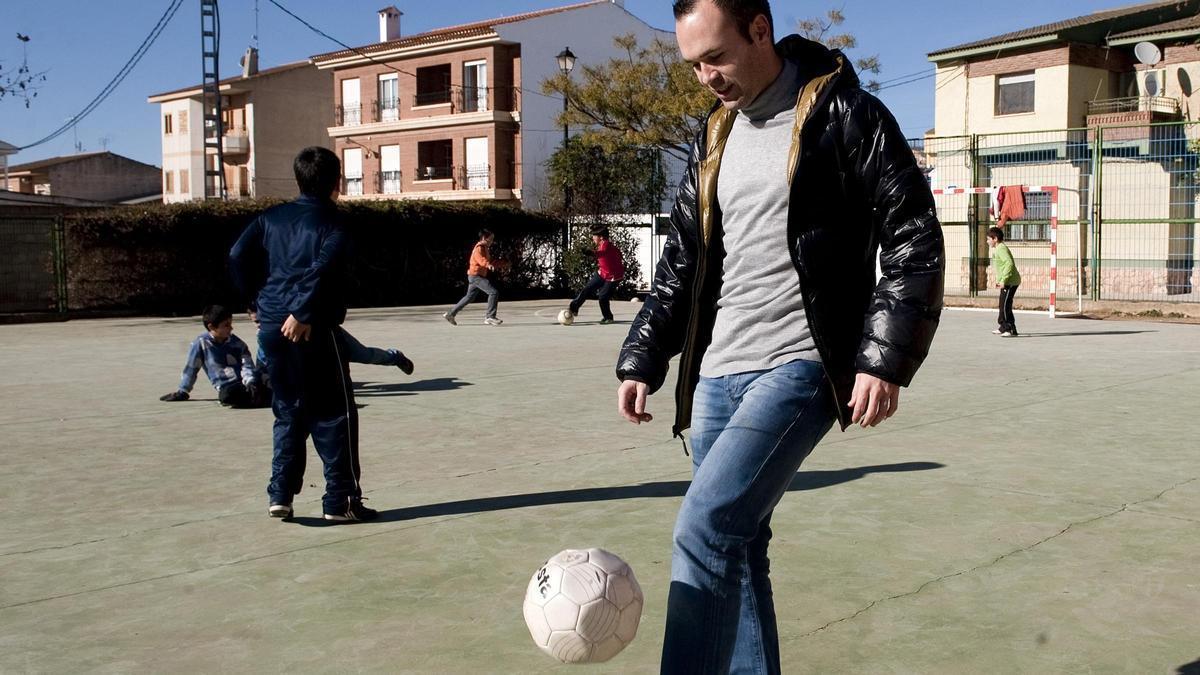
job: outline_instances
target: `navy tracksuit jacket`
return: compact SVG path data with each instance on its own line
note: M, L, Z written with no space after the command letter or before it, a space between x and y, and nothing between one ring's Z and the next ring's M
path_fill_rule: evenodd
M255 299L261 328L261 345L267 357L268 372L274 395L274 455L268 493L271 503L290 504L303 485L306 439L310 436L325 466L326 488L323 504L325 513L345 514L351 502L360 498L358 447L358 421L347 361L334 338L334 329L345 320L344 282L348 243L334 201L306 196L265 211L248 226L229 253L235 283L244 294ZM289 315L313 327L310 340L294 343L286 339L279 330Z

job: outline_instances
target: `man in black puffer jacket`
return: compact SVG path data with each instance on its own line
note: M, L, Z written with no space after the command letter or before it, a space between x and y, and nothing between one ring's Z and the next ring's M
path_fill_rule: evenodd
M778 644L767 559L771 515L799 465L834 422L874 426L896 412L900 386L907 386L928 352L942 308L944 245L930 190L895 120L879 101L864 91L844 54L792 35L775 44L768 0L676 0L674 7L679 48L699 79L719 100L696 139L671 217L671 230L656 271L653 290L631 328L617 364L619 413L634 423L650 421L645 399L664 384L670 359L681 352L674 435L692 427L694 477L677 518L662 665L663 673L726 672L733 667L779 673ZM884 276L875 282L876 253Z

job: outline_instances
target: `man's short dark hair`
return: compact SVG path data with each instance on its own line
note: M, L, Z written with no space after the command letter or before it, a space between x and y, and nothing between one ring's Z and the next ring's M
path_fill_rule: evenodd
M994 238L999 242L1004 242L1004 232L1001 228L997 227L990 227L987 231L987 236Z
M491 236L493 236L493 232L490 230L485 228L479 229L478 236L479 240L483 241L482 240Z
M733 18L738 31L747 41L752 41L750 33L750 25L759 14L764 15L771 31L770 36L774 42L773 20L768 0L710 0L716 7ZM674 18L678 20L694 11L698 2L706 0L675 0L673 6Z
M605 226L601 226L597 225L590 228L590 233L594 236L598 236L605 239L609 239L609 229Z
M206 307L202 315L202 320L205 328L211 330L225 321L232 319L232 312L226 307L219 305L211 305Z
M302 194L313 197L328 198L340 186L341 172L340 162L336 154L326 148L318 146L309 146L300 151L294 160L293 167L298 188Z

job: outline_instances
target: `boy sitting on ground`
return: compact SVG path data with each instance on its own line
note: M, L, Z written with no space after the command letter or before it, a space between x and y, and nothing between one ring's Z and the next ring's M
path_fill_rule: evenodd
M221 404L235 408L251 408L264 406L262 390L256 378L254 364L250 351L245 343L232 333L232 312L221 305L212 305L205 309L202 318L206 331L196 338L191 344L178 390L160 397L163 402L184 401L189 399L201 366L216 390Z

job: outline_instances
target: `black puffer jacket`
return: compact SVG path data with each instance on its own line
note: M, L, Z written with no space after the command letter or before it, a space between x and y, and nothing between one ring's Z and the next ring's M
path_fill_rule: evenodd
M776 45L780 53L815 75L800 91L789 165L791 174L788 219L788 241L809 324L836 400L842 429L848 424L847 403L858 371L907 387L928 352L942 309L944 245L930 189L893 117L877 99L862 90L851 66L841 53L793 35ZM717 106L695 141L671 216L671 229L656 270L653 287L622 348L616 371L619 378L647 382L652 393L664 384L670 358L682 351L676 397L677 415L673 431L677 436L690 425L691 405L702 357L711 340L721 282L721 214L714 200L721 157L734 114ZM879 251L883 278L875 283L875 259Z

